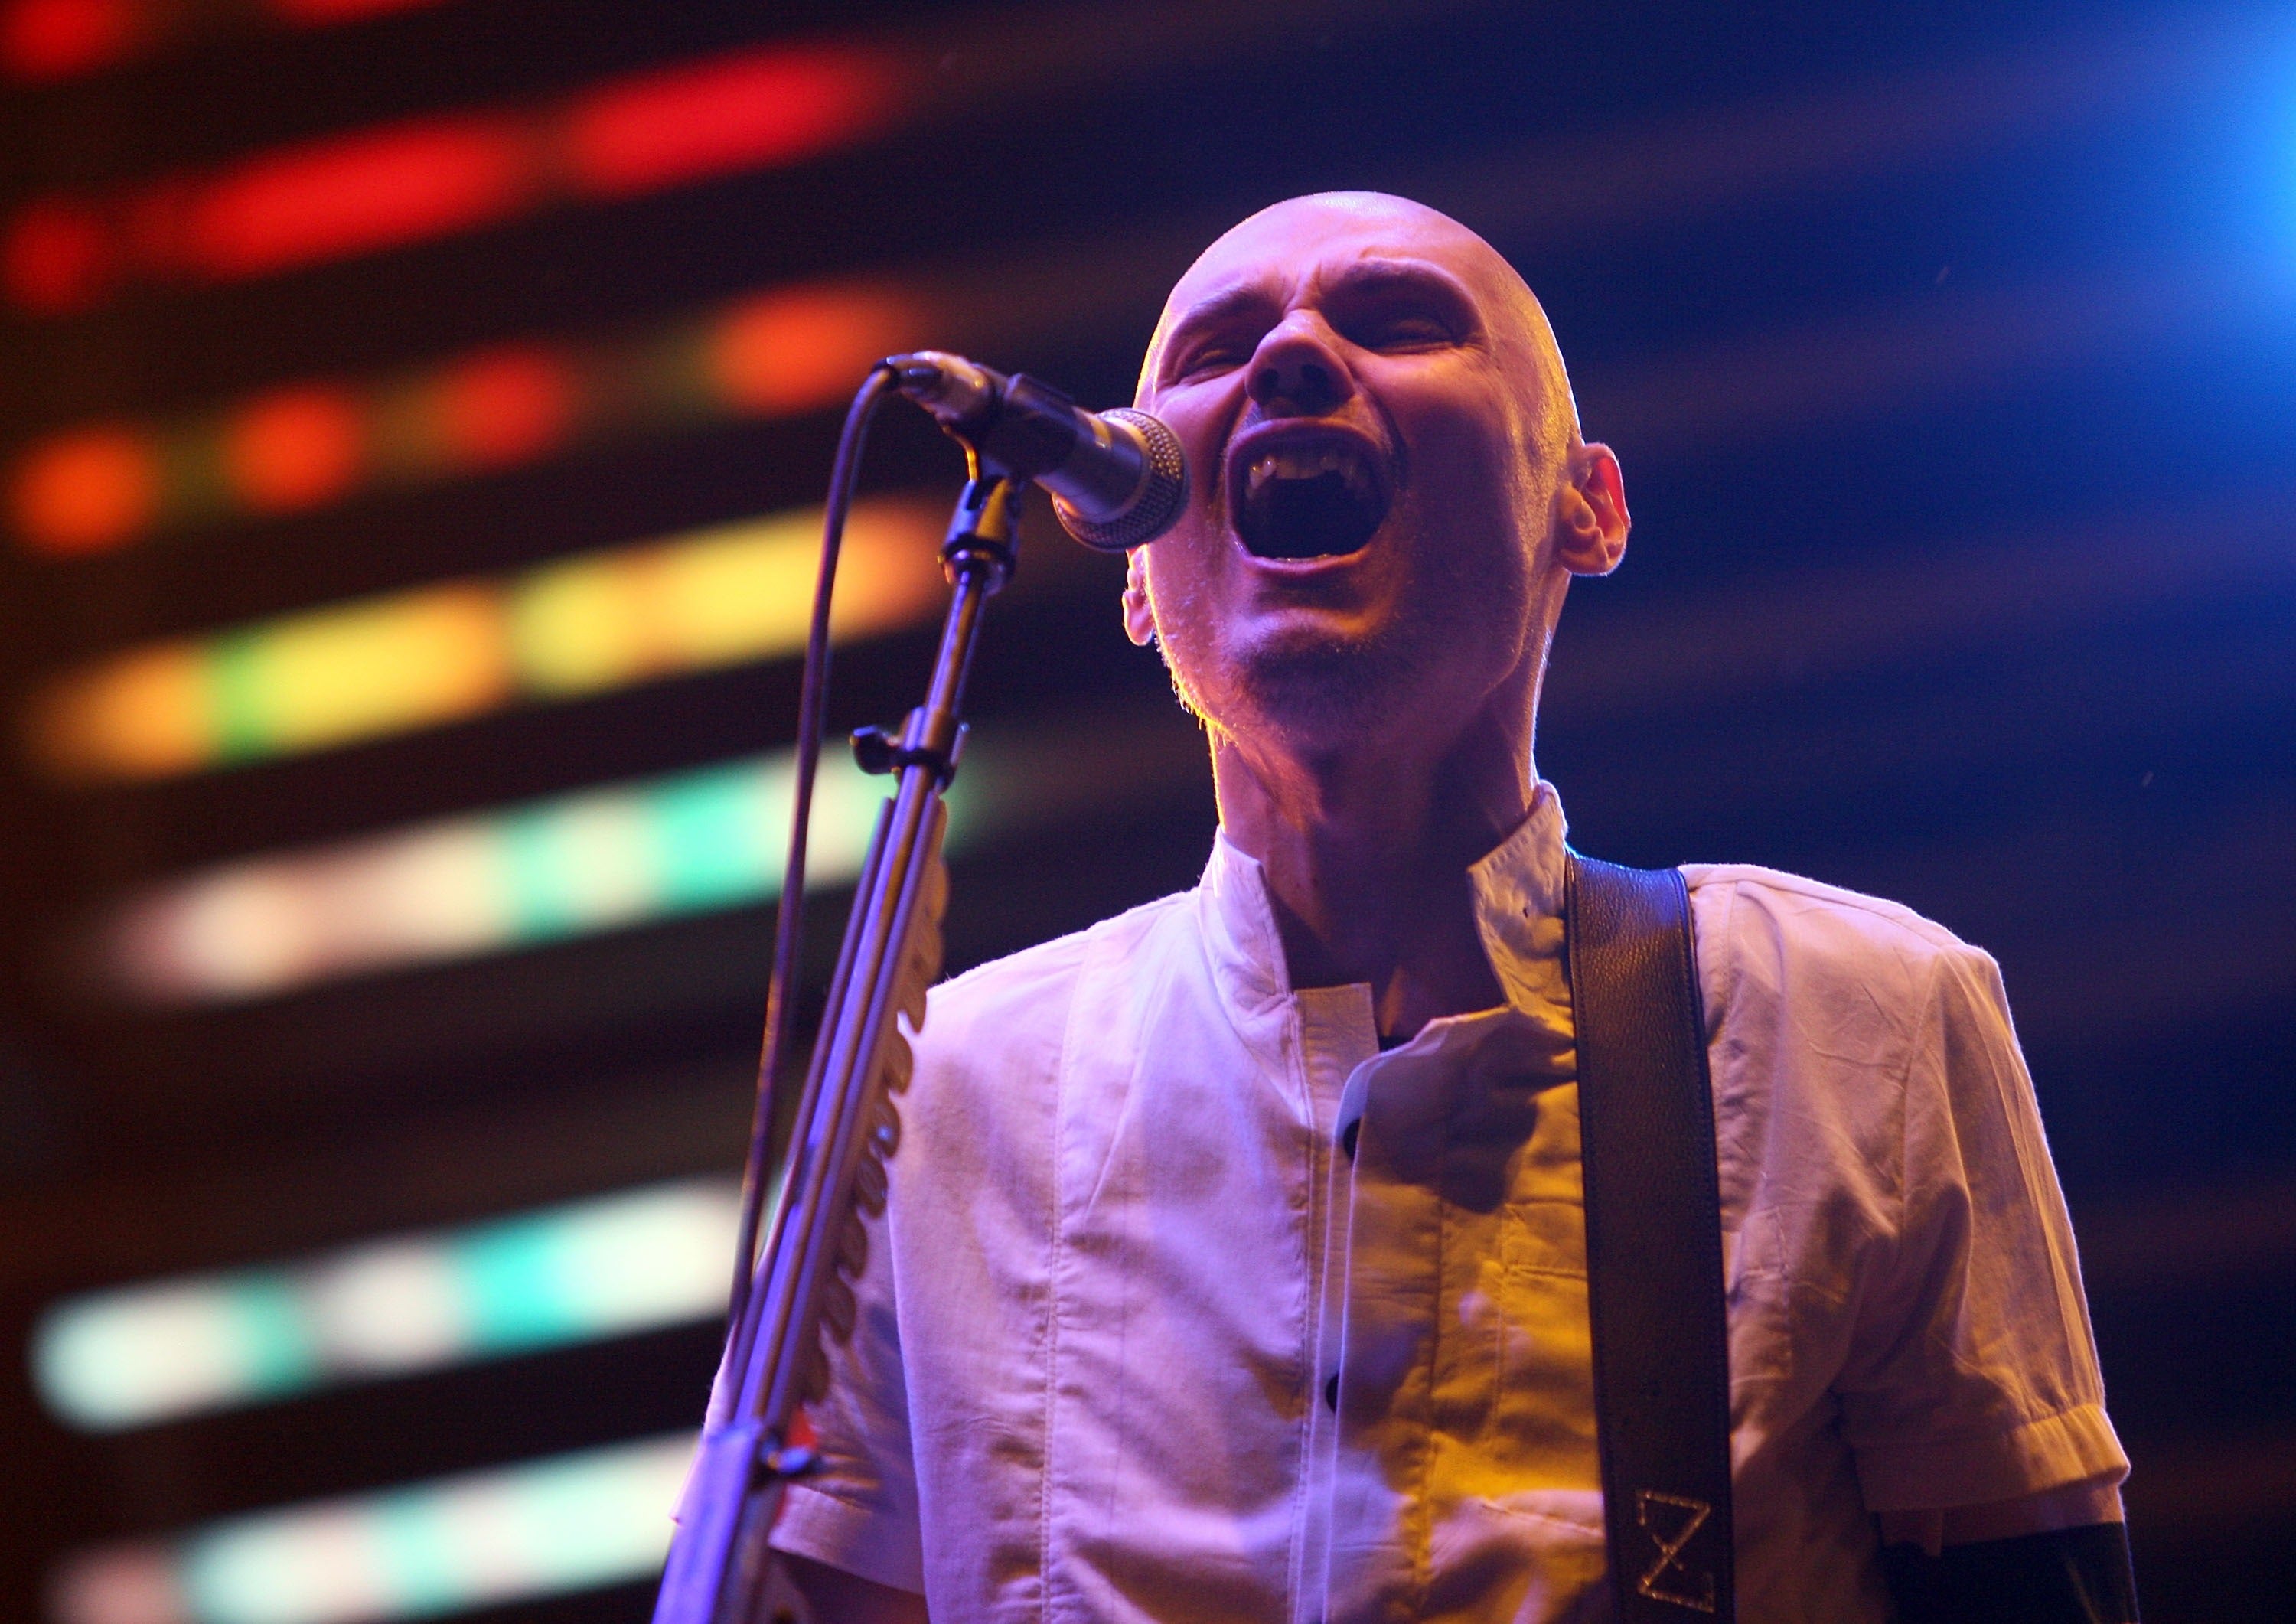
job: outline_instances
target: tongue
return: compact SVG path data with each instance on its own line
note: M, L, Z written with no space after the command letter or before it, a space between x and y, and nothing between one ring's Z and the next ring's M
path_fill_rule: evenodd
M1368 543L1382 516L1349 489L1345 479L1335 472L1305 479L1272 479L1247 501L1238 521L1238 532L1247 549L1259 557L1300 559L1351 554Z

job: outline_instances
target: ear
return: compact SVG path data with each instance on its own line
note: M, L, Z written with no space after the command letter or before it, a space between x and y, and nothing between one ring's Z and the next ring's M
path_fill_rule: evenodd
M1147 548L1144 545L1134 548L1128 556L1127 581L1122 596L1122 616L1127 636L1136 646L1147 647L1152 644L1155 636L1155 623L1148 595L1146 578Z
M1601 576L1614 570L1624 556L1630 525L1619 460L1607 446L1597 444L1574 445L1567 455L1564 478L1556 493L1554 530L1557 561L1573 575Z

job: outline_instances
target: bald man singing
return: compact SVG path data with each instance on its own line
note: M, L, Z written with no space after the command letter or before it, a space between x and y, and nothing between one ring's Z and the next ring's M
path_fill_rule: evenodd
M1502 257L1456 221L1402 199L1345 193L1292 200L1250 217L1210 246L1174 288L1148 350L1136 398L1184 439L1194 481L1177 528L1132 555L1121 615L1210 736L1220 828L1200 885L947 982L934 992L855 1331L816 1415L826 1468L792 1490L774 1539L824 1618L1183 1624L1591 1620L1610 1616L1592 1376L1571 999L1562 962L1564 818L1531 748L1546 655L1570 579L1619 565L1629 524L1618 458L1581 437L1562 360L1538 302ZM2127 1463L2105 1414L2071 1236L1993 962L1906 908L1756 867L1685 867L1714 1093L1726 1276L1739 1614L1751 1620L2134 1618L2118 1489Z

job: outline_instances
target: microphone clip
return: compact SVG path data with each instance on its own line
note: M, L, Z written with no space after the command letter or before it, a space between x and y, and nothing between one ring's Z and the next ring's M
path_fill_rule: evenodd
M944 790L952 781L960 761L970 726L959 723L947 748L938 748L931 742L911 744L906 736L918 726L914 712L898 739L891 729L870 725L855 730L849 737L856 762L865 773L880 775L896 774L911 766L928 767Z
M974 471L955 506L940 554L945 573L953 584L962 571L980 571L989 575L992 593L1004 586L1018 563L1018 526L1022 504L1030 488L1027 477L981 467L979 455L968 441L964 443Z

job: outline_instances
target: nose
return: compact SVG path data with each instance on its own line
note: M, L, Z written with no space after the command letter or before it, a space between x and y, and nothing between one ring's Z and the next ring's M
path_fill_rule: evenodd
M1278 415L1322 415L1346 401L1356 391L1346 365L1317 325L1296 317L1269 330L1254 356L1247 390L1250 398L1268 414Z

